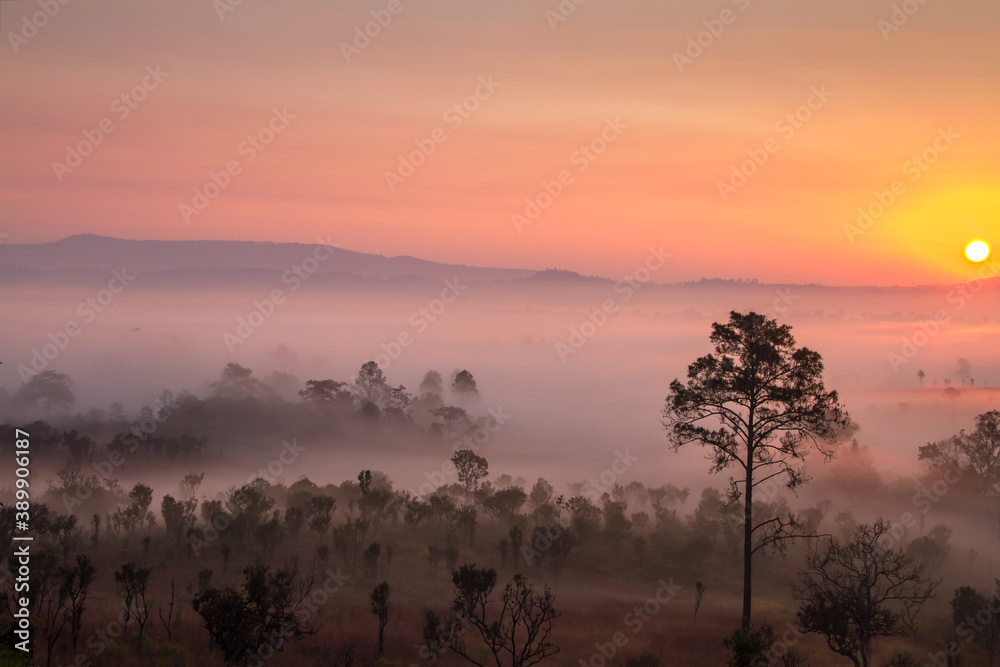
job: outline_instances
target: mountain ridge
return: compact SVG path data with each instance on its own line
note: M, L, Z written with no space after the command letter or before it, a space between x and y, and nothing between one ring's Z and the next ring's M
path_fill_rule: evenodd
M585 275L574 271L556 268L536 270L440 263L408 255L387 256L332 247L326 259L319 243L224 240L138 240L84 233L45 243L23 244L0 243L0 279L9 280L18 270L31 274L105 271L125 267L139 274L176 274L190 272L224 273L234 271L259 270L283 273L313 258L311 273L391 280L411 278L438 281L449 279L474 282L500 282L523 281L550 286L617 282L612 278ZM814 289L892 290L946 289L955 286L946 284L898 285L829 285L813 283L764 283L744 279L704 278L671 283L652 283L667 287L702 289L717 287L755 288L768 287L798 287ZM984 278L986 285L1000 285L1000 276Z

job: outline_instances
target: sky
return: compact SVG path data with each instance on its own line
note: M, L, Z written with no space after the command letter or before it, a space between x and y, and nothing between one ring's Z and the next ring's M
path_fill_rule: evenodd
M226 239L309 242L321 237L350 250L487 266L564 269L616 278L634 272L654 246L672 254L657 282L723 277L777 282L892 285L960 282L980 270L962 256L965 243L980 238L1000 248L1000 39L1000 5L992 0L842 0L822 3L791 0L508 0L488 3L463 0L184 0L141 3L111 0L6 0L0 8L0 242L37 244L84 232L135 239Z

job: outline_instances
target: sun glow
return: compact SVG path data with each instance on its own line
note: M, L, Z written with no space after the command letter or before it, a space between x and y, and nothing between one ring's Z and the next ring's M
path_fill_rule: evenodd
M981 240L974 240L967 245L965 249L966 258L974 262L981 262L987 259L990 253L990 248L988 244Z

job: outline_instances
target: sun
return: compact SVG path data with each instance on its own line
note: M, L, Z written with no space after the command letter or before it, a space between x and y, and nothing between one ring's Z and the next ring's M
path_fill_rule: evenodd
M987 259L990 253L990 248L988 244L981 240L974 240L967 245L965 249L966 258L974 262L981 262Z

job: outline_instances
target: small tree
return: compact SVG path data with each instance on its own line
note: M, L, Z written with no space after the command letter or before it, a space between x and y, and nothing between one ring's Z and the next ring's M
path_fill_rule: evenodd
M258 664L264 650L282 650L286 642L292 638L316 632L304 623L304 615L298 612L298 607L311 589L311 582L297 582L294 573L285 569L269 574L267 566L251 566L244 569L245 583L242 587L207 588L193 599L194 610L202 617L204 627L222 650L227 667L242 667Z
M738 629L731 635L723 640L724 647L732 654L727 663L727 667L756 667L765 663L763 659L770 650L775 641L773 627L765 625L759 628L752 627L748 630Z
M559 652L559 648L551 640L552 621L560 615L554 608L554 596L547 587L542 594L536 594L523 576L517 574L504 589L499 600L495 601L491 597L496 584L496 570L476 568L474 564L467 564L454 571L452 580L457 592L452 606L453 618L443 623L433 612L425 611L424 638L433 651L438 653L449 650L480 667L486 664L486 660L480 659L462 640L463 626L474 627L491 654L496 667L529 667ZM498 602L499 608L494 621L489 610Z
M695 591L696 589L696 596L694 610L694 618L696 619L698 612L702 602L705 591L706 590L704 584L700 580L696 582Z
M379 407L387 397L390 390L383 372L375 361L368 361L362 365L351 389L362 408L369 403Z
M190 472L184 476L179 485L181 493L190 501L194 500L198 489L204 479L205 473Z
M162 606L158 608L158 615L167 633L167 641L171 642L174 611L175 601L175 583L173 579L171 579L170 586L170 598L167 615L164 618Z
M259 478L250 483L229 491L225 506L225 512L230 518L232 532L236 535L238 544L242 544L245 539L254 534L259 526L267 520L275 504L275 500L267 495L266 488L267 482Z
M124 608L126 612L123 635L127 637L127 626L130 618L135 619L139 626L138 645L141 651L144 630L152 605L146 598L148 584L152 569L140 567L132 560L115 570L114 576L120 590L120 594L123 598Z
M129 504L122 513L121 517L122 523L129 535L133 534L135 530L147 522L152 525L154 518L149 509L152 502L153 491L151 487L138 482L128 493Z
M433 370L429 370L425 375L419 386L419 390L422 395L427 394L432 394L443 395L443 382L441 374Z
M956 376L959 378L960 382L963 386L969 383L972 371L971 368L971 364L969 360L965 358L961 358L957 360L956 371Z
M389 586L387 582L383 581L375 587L371 594L371 612L378 617L379 626L378 641L378 656L381 657L384 651L384 631L388 621L388 617L391 611L389 601Z
M163 497L161 504L161 511L164 521L166 532L174 537L176 543L179 544L181 539L196 522L196 512L197 502L194 498L184 501L178 501L168 494Z
M16 391L10 400L15 407L31 409L40 407L44 413L46 420L51 421L52 413L65 414L75 402L75 397L71 387L69 376L52 371L44 371L34 375Z
M51 667L54 649L65 627L68 615L66 606L67 594L61 570L57 565L57 557L51 554L43 553L32 559L31 586L29 590L33 614L40 623L41 629L46 641L46 667Z
M1000 410L993 410L977 416L974 429L970 432L962 430L959 434L938 442L930 443L919 448L919 459L928 462L932 468L940 470L949 469L962 472L970 472L981 484L980 489L982 494L1000 493Z
M97 571L88 555L77 554L75 566L62 566L60 570L62 578L62 586L68 603L66 612L70 625L72 644L73 650L76 650L82 623L82 617L90 587Z
M464 484L467 498L471 497L472 493L477 490L480 480L488 475L488 463L486 459L476 454L471 449L463 449L455 452L451 460L457 471L459 481Z
M890 524L880 519L874 525L862 524L856 528L851 540L845 544L833 539L824 551L814 550L808 555L806 568L801 574L801 583L793 588L793 597L801 602L798 614L799 625L804 632L814 632L824 636L831 650L851 660L856 667L867 667L873 638L900 635L906 626L910 628L920 608L932 595L939 582L926 580L923 565L915 565L902 549L893 549L879 543L889 531Z
M452 389L460 398L463 403L467 398L478 396L478 390L476 382L471 372L463 370L456 374L452 385Z
M993 667L1000 652L1000 614L993 612L1000 597L1000 580L996 580L997 587L992 600L988 599L973 588L966 586L958 588L951 602L952 616L956 637L964 644L974 643L981 647L986 654L988 667Z
M310 498L305 511L305 517L308 521L309 528L318 533L320 541L324 537L329 528L332 518L333 512L336 506L336 502L334 498L326 495L318 495Z
M377 575L377 569L378 563L381 553L381 544L374 542L367 547L363 553L363 560L366 573L374 580Z

